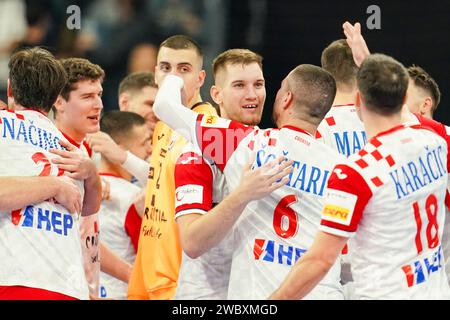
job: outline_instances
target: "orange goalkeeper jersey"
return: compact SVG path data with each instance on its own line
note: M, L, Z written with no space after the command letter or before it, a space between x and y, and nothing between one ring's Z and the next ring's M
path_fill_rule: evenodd
M177 159L187 142L183 137L162 122L158 122L155 128L153 136L153 149L150 164L145 205L145 210L143 215L137 255L128 287L128 299L142 299L161 300L174 299L181 262L181 246L179 240L178 228L174 220L175 210L175 194L174 171ZM195 105L193 111L208 115L217 115L216 111L208 102Z

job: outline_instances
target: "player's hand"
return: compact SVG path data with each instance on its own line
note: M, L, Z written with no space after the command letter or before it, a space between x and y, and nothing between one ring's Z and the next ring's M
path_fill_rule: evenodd
M370 54L370 52L364 39L361 33L361 27L360 23L356 23L353 25L347 21L343 25L343 31L346 37L347 42L352 51L353 56L356 66L360 67L362 63Z
M110 200L110 183L102 178L101 177L102 193L102 200Z
M293 162L292 160L288 160L284 157L280 157L254 170L251 169L254 161L254 154L248 164L244 167L240 184L236 190L250 201L260 199L268 195L275 190L286 184L289 180L288 176L293 170L292 166Z
M73 179L66 176L58 176L60 177L55 177L58 188L57 187L57 192L53 199L55 202L60 204L66 208L71 214L81 213L82 209L82 200L81 193L79 189L76 185Z
M66 175L71 178L79 180L85 180L97 174L95 163L86 155L76 147L70 143L64 140L59 140L60 144L67 149L67 151L63 150L53 149L48 150L54 154L55 154L61 157L52 159L52 163L57 164L59 169L64 170Z
M86 141L92 149L95 152L99 153L110 162L116 164L122 165L126 161L127 157L126 151L119 147L113 139L107 133L101 132L96 133L87 135Z

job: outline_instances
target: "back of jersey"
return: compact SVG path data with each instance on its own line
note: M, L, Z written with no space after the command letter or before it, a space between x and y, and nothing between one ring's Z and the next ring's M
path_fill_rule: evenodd
M349 165L338 165L329 181L329 192L323 218L321 229L327 232L351 237L353 249L352 271L355 282L355 293L358 298L381 299L441 299L450 297L450 293L444 268L444 260L441 243L445 212L444 203L447 181L447 146L444 140L432 131L419 126L408 127L398 126L371 139L360 153L349 158Z
M297 260L302 257L311 245L319 225L327 181L336 162L342 159L339 154L304 131L293 127L282 127L284 128L258 131L248 135L240 144L225 168L224 172L231 191L239 184L242 168L245 156L250 154L249 148L256 152L256 163L253 165L259 167L281 156L294 160L293 169L288 184L278 189L265 198L252 202L248 205L235 225L234 236L234 249L228 299L266 299L281 283ZM307 298L320 299L343 299L339 282L340 266L338 261L319 285ZM234 162L232 158L240 159Z
M347 157L361 150L367 141L363 124L357 114L355 105L351 104L346 105L337 105L332 107L320 124L316 133L316 138Z

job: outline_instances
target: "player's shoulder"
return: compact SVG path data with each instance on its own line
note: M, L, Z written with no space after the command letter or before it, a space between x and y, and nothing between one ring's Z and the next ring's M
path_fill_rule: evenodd
M192 109L194 112L206 115L214 116L218 116L217 110L208 102L200 102L193 106Z
M420 124L421 128L418 126L411 126L411 127L420 129L424 129L428 128L430 129L439 135L445 138L448 134L448 131L445 125L433 119L428 118L416 113L414 113L414 114L417 118Z

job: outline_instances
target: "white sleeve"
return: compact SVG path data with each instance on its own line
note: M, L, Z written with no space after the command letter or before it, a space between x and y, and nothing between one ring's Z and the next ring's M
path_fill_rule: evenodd
M127 157L125 161L122 165L122 167L135 177L138 181L140 185L145 186L146 186L149 170L150 165L147 161L143 160L131 153L131 152L127 151Z
M198 114L184 106L181 101L181 90L183 86L183 79L174 75L167 75L159 89L153 106L153 110L158 118L165 123L171 128L176 131L190 141L195 141L195 130Z

